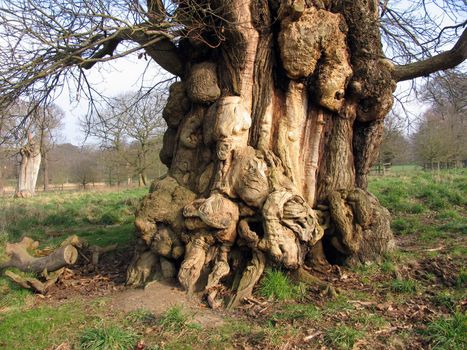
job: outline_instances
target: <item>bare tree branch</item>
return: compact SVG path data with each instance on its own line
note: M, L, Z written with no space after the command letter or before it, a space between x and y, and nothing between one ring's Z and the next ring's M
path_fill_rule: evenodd
M396 81L401 81L410 80L419 77L428 75L437 71L452 68L462 63L467 57L467 29L465 29L462 35L452 49L422 61L417 62L404 65L397 65L394 71L393 76Z

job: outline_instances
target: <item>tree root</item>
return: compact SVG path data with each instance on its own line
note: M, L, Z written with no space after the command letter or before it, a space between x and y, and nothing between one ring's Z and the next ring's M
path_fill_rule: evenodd
M291 274L292 279L296 281L298 283L303 283L310 286L316 286L322 289L326 288L330 285L328 283L315 276L310 273L303 267L299 267L298 269L292 271Z
M236 292L228 304L226 309L232 309L239 305L245 298L251 297L253 289L256 284L260 278L264 270L266 262L266 258L265 254L258 250L253 250L253 257L243 273Z

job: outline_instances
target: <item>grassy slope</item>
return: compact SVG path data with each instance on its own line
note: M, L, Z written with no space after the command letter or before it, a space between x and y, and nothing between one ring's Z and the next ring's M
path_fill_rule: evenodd
M0 202L0 233L7 237L11 241L19 240L23 235L39 240L42 245L55 245L71 234L77 234L89 240L92 244L104 245L110 242L125 243L132 237L133 214L139 199L146 193L148 189L134 189L117 192L68 192L49 194L40 193L36 197L26 200L17 200L10 198L2 198Z
M250 312L227 317L224 325L207 330L194 323L182 308L171 308L161 317L156 317L145 309L125 315L108 313L106 299L96 299L86 306L85 311L80 300L73 300L55 307L35 305L36 298L0 279L0 349L41 349L68 340L76 349L106 349L125 349L128 343L143 338L150 349L211 349L247 347L251 348L272 349L285 345L311 348L350 349L355 346L368 349L424 347L433 346L439 349L463 349L467 346L466 339L465 291L466 277L465 265L466 247L467 174L465 170L445 171L438 174L425 173L413 168L392 169L389 176L371 178L370 189L393 214L393 228L403 248L386 259L382 264L362 266L351 270L341 269L341 280L334 283L339 289L339 296L332 300L319 295L319 291L309 287L294 285L282 272L270 271L257 290L258 298L270 298L265 307L253 307ZM4 240L18 240L23 233L40 240L43 246L53 246L70 234L78 234L97 244L105 244L112 241L130 242L133 234L132 213L137 198L144 194L144 189L117 193L73 193L41 196L25 201L6 200L0 203L0 228ZM448 276L444 279L423 266L435 264Z

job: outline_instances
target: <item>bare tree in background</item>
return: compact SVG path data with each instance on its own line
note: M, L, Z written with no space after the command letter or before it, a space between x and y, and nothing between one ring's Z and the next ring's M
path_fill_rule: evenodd
M425 112L416 132L414 133L413 138L416 155L419 162L430 168L439 167L441 162L447 167L454 167L461 166L467 159L467 98L465 94L467 86L467 75L462 72L451 71L445 73L436 75L430 82L426 84L423 90L423 97L426 102L430 103L431 108Z
M49 173L49 155L51 151L55 146L57 137L57 132L61 125L62 120L64 116L64 112L57 105L50 105L49 107L38 111L33 119L35 132L39 141L39 147L42 159L43 188L46 192L49 188L49 180L50 182Z
M202 287L211 306L222 304L222 282L233 289L228 304L231 308L250 295L268 263L291 270L302 280L314 269L325 271L328 263L353 263L377 260L394 246L388 213L367 190L367 175L378 154L385 118L393 104L393 92L398 82L409 80L459 65L467 57L467 33L465 29L465 0L419 0L410 2L365 0L235 0L129 1L21 0L2 4L0 73L5 82L0 88L1 105L26 94L35 101L46 102L53 88L72 80L90 96L94 87L86 83L85 70L97 64L136 52L152 59L180 80L171 86L168 101L163 113L168 126L161 155L169 170L168 175L152 184L150 193L142 202L135 221L139 237L134 259L128 271L128 285L145 284L155 271L166 277L177 276L182 286L192 293L200 280L208 282Z
M47 155L54 145L56 134L60 126L60 122L64 115L62 110L54 104L52 104L46 108L35 107L32 114L27 119L29 103L20 100L12 104L2 112L0 121L3 125L0 128L0 138L4 141L0 143L0 149L2 152L2 163L8 159L19 155L20 159L17 190L17 197L28 197L34 194L39 170L42 163L44 173L44 189L46 189L48 182L48 163ZM12 131L16 132L12 135L6 134Z
M128 166L135 170L140 185L147 186L147 171L157 160L157 155L153 152L161 148L157 146L166 127L165 121L161 118L166 99L162 93L152 93L147 94L135 93L127 93L111 99L109 108L104 111L99 111L83 124L89 135L98 139L102 148L113 151L112 155L116 156L116 163L123 167Z
M390 113L384 120L384 131L378 159L378 163L381 165L390 163L391 164L406 164L412 160L412 152L410 143L408 138L404 132L405 127L403 119L398 115L394 113Z
M83 190L88 189L88 184L95 184L99 179L99 173L98 154L97 150L89 146L86 146L81 149L80 153L75 156L77 157L73 160L71 180L81 185Z

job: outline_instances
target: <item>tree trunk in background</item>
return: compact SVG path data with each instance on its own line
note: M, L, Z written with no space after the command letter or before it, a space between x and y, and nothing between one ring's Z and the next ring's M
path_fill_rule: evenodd
M138 187L147 186L147 180L146 175L142 172L141 171L138 175Z
M49 171L47 153L43 154L43 185L44 191L48 191L49 189Z
M4 173L1 163L0 165L0 195L3 195L4 193Z
M207 30L196 34L205 41L183 39L180 46L189 62L183 81L174 83L163 115L169 127L164 137L161 159L169 168L168 175L154 182L135 216L139 239L134 259L128 271L128 284L140 285L152 278L177 277L187 291L203 290L212 306L220 305L219 292L226 285L231 292L229 306L234 306L250 293L267 265L293 270L319 266L325 263L352 263L376 260L394 247L389 224L389 214L366 189L368 172L377 154L382 135L383 119L392 106L392 94L395 84L391 79L391 65L382 59L376 0L333 1L280 1L236 0L225 2L217 10L224 19L222 35ZM218 34L224 39L219 47L215 43Z
M24 198L32 196L35 194L35 189L39 171L41 162L41 155L40 150L30 136L29 137L28 144L20 149L21 160L18 181L18 187L15 196Z

